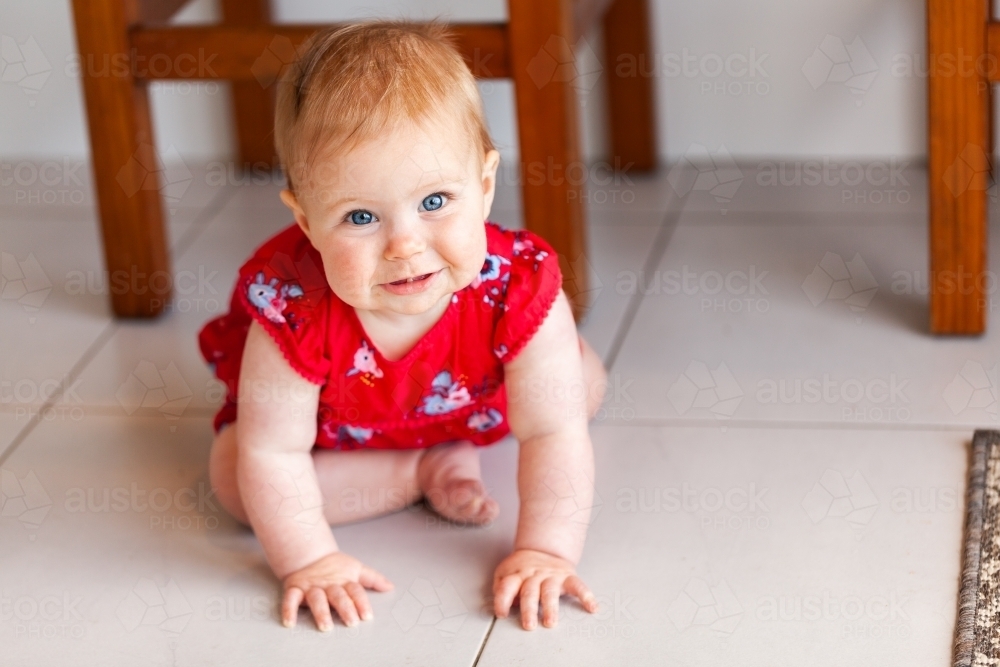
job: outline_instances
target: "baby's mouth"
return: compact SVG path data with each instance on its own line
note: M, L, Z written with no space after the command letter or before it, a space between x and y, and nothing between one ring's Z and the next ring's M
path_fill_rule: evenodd
M395 285L401 285L409 283L418 282L422 282L428 278L436 272L432 272L418 276L407 278L400 280L391 282L388 284Z

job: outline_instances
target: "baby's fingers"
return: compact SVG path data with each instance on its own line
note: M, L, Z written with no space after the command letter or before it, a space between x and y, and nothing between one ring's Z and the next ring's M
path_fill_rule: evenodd
M538 614L538 607L540 587L544 575L534 575L525 580L521 588L520 603L520 610L523 630L532 630L537 626Z
M362 566L358 580L361 585L366 588L382 592L392 590L394 586L391 581L379 572L367 566Z
M344 588L353 601L359 615L362 620L370 620L373 616L372 608L363 587L358 583L353 581L345 583Z
M558 622L559 602L562 589L562 581L556 577L549 577L542 582L540 595L542 611L542 624L546 627L550 628L555 626Z
M521 587L522 579L519 575L515 574L504 576L494 587L494 611L495 615L501 618L505 618L508 614L514 599Z
M333 629L333 623L326 592L322 588L312 587L306 594L306 599L312 612L317 627L320 631L327 632Z
M298 612L304 597L304 593L300 588L294 587L290 587L285 592L283 598L281 616L282 624L286 627L294 627L296 623Z
M326 596L343 621L348 627L352 627L358 623L358 615L354 600L348 594L343 586L337 585L332 585L326 588Z
M575 575L571 575L565 581L563 585L563 590L567 593L575 596L579 599L585 610L591 613L595 613L598 609L598 604L595 596L579 577Z

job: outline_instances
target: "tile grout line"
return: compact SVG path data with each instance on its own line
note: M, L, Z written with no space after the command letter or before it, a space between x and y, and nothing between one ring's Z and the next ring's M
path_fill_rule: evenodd
M0 454L0 467L4 464L27 438L39 423L46 410L54 406L63 395L66 386L70 386L118 330L118 322L113 314L105 327L65 375L58 391L42 404L38 411L17 434ZM177 248L172 248L175 262L181 256L234 194L233 188L227 187L222 191L216 194L192 223L192 230L178 240ZM228 191L228 196L222 197ZM196 234L195 229L199 230Z
M844 422L818 420L814 421L755 420L751 419L719 421L711 418L697 419L681 419L648 417L634 419L627 422L592 422L591 426L599 426L607 423L611 426L618 427L647 428L718 428L724 430L728 428L753 429L791 429L814 430L865 430L894 432L917 431L956 432L970 432L982 428L991 428L996 426L969 424L904 423Z
M190 248L197 239L207 228L221 211L232 199L236 193L236 187L228 185L217 193L213 197L192 222L190 228L178 239L175 249L173 247L174 261L179 260Z
M481 658L497 620L495 614L485 635L474 660L471 667L478 667Z
M2 466L17 449L40 422L45 411L55 405L62 397L66 386L72 386L72 383L82 371L110 339L118 329L117 321L112 317L105 327L64 376L59 388L39 409L30 419L28 423L18 433L4 451L0 455L0 466Z
M86 415L103 416L121 416L121 408L108 404L76 404ZM197 406L184 408L184 415L180 415L176 419L190 418L199 419L214 415L221 405L214 407L207 407ZM0 415L7 414L16 414L18 410L26 408L31 409L41 409L47 406L47 403L20 406L12 409L0 405ZM162 414L152 408L139 408L131 415L125 417L135 416L141 418Z
M686 200L672 197L670 199L680 204L676 209L667 211L642 267L643 275L648 275L662 258L671 237L679 222ZM636 316L643 297L641 290L637 290L631 297L613 338L607 354L604 360L604 366L609 371L613 366L620 352L626 337ZM668 201L668 207L673 202Z

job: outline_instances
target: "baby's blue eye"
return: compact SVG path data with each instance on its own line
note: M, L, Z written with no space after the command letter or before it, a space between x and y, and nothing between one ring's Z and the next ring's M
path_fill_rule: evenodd
M362 210L352 211L349 217L351 222L356 225L367 225L373 221L373 217L370 212Z
M433 211L442 207L444 203L444 199L440 193L436 193L431 195L430 195L423 200L421 205L424 210L429 211Z

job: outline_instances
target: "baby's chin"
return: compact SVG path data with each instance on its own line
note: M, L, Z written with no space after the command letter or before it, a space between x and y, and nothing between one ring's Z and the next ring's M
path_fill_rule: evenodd
M407 295L398 295L387 292L376 286L371 294L361 298L340 296L341 300L357 310L386 311L402 315L420 315L432 310L440 304L443 300L451 298L452 291L435 290L431 293L423 293Z
M453 294L470 285L479 271L479 267L464 270L444 270L437 278L438 284L425 292L406 295L394 294L377 285L372 286L366 294L341 294L336 288L334 291L340 299L357 310L387 311L403 315L420 315L441 306L443 300L450 299Z

